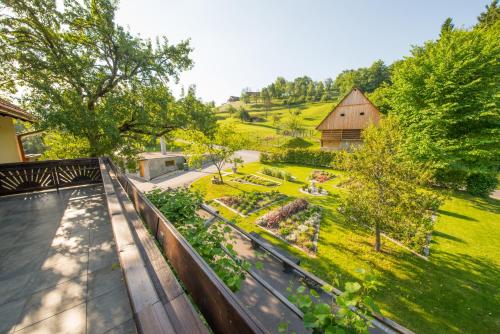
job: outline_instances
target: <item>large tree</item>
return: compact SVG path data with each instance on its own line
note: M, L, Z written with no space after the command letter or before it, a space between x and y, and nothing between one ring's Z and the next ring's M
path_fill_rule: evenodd
M500 22L493 22L491 18L487 27L479 26L470 30L454 28L450 19L443 24L439 39L427 42L422 46L412 48L411 56L396 64L392 77L393 84L390 89L389 98L392 112L400 117L408 142L408 147L419 160L431 163L436 170L436 175L441 184L463 186L468 178L475 175L488 175L493 183L500 164L500 117L499 108L500 86L500 44L497 39L500 34Z
M347 186L343 212L347 220L356 224L361 224L371 227L375 235L374 247L376 251L381 251L381 233L385 232L418 251L422 251L426 241L426 236L432 229L431 208L436 209L437 200L431 193L420 190L419 185L425 181L427 176L422 167L414 162L409 156L405 147L400 125L393 116L382 120L379 127L372 125L363 131L363 145L351 153L346 154L343 160L350 179Z
M0 0L0 47L2 59L0 70L4 79L0 83L0 90L14 92L20 89L23 94L23 103L40 116L40 127L59 131L76 138L83 138L88 144L88 155L95 156L105 154L133 152L140 141L149 141L151 137L162 136L175 129L192 127L202 129L213 127L213 116L205 106L194 97L194 90L179 102L174 99L167 86L168 80L177 80L180 72L193 66L189 56L191 49L187 40L171 46L165 37L154 42L134 36L113 21L118 2L111 0L67 0L62 4L54 0Z

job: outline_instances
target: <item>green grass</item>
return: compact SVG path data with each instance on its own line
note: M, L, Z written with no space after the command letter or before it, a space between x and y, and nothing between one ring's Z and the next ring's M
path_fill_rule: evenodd
M232 117L226 112L219 112L217 115L220 124L228 124L238 132L249 137L251 141L249 148L261 150L267 150L279 147L300 147L319 148L319 139L320 133L314 129L333 108L334 103L307 103L300 106L291 107L292 110L300 109L303 128L307 130L312 130L313 136L305 138L299 142L294 138L277 134L278 125L273 124L272 115L278 115L281 117L280 122L284 124L289 116L289 111L287 107L281 105L273 106L266 116L266 111L261 108L252 108L252 105L244 105L247 110L249 110L251 116L257 116L266 120L263 122L253 122L255 123L243 122L236 118ZM241 102L237 102L241 106Z
M329 170L339 176L321 185L331 194L325 197L314 197L300 193L299 188L305 183L313 168L283 164L272 166L285 169L297 178L297 182L278 181L283 183L278 187L269 188L269 192L275 189L292 197L305 197L315 204L323 206L324 213L319 236L317 255L313 257L285 244L254 224L257 217L272 209L263 210L246 218L240 217L223 207L218 207L224 216L235 219L240 226L249 231L256 231L274 244L287 249L301 258L301 266L330 282L339 273L344 280L358 279L355 268L369 268L377 274L381 285L375 297L384 315L419 333L499 333L500 324L500 201L474 197L458 192L450 193L440 210L433 237L430 260L426 261L383 239L383 253L373 251L373 237L368 231L346 223L336 210L343 191L333 186L342 180L342 172ZM263 187L228 182L224 185L212 185L208 176L194 183L193 187L202 191L208 200L229 194L237 194L243 191L263 191ZM264 166L259 163L251 163L239 169L244 174L257 172Z

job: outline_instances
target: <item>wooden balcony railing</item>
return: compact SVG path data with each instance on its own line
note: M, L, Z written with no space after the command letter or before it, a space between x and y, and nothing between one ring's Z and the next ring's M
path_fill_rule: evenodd
M101 183L102 179L97 158L85 158L83 159L55 160L36 162L14 163L0 164L0 196L4 195L27 192L74 186L85 184Z

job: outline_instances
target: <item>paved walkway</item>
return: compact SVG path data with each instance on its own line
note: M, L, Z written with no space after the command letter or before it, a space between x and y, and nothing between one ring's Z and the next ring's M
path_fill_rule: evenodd
M199 170L194 170L172 175L168 175L156 178L150 181L143 181L133 178L129 178L143 193L151 190L156 187L163 189L180 187L189 185L195 181L203 177L217 172L217 169L213 164ZM240 150L234 155L242 158L242 160L246 163L259 161L260 152L249 150ZM231 164L225 164L224 169L230 168Z
M495 199L500 200L500 191L499 189L495 189L497 190L494 190L490 196L491 198Z
M102 186L99 185L55 191L18 195L0 198L0 333L136 333L132 312L117 256Z

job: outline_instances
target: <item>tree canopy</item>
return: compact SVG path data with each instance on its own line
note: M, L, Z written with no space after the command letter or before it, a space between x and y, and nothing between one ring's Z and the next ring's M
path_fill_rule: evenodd
M337 100L345 95L354 87L361 88L364 92L371 93L384 84L390 83L390 67L386 66L383 61L377 59L370 67L346 70L340 73L335 80L328 78L323 81L315 81L307 76L298 77L290 81L282 77L278 77L275 81L262 89L260 95L262 102L266 103L271 99L280 99L286 104L298 104L306 102L325 102ZM242 100L247 103L251 101L248 95L250 88L245 88L242 92Z
M349 154L345 154L343 161L350 178L348 183L343 212L347 220L354 223L361 224L371 227L375 234L375 250L379 251L381 247L381 232L387 233L417 251L422 252L426 242L426 236L432 229L431 208L436 209L438 202L436 196L419 190L419 185L425 181L428 176L423 166L415 163L406 149L400 125L396 118L390 116L380 121L379 127L371 125L363 131L363 145Z
M478 173L494 174L498 171L500 160L500 118L499 107L500 85L500 45L497 40L500 33L500 23L489 20L489 27L485 29L482 25L470 30L454 28L451 20L446 20L438 39L413 48L410 56L395 65L392 77L393 84L389 89L388 96L391 112L400 118L407 141L408 148L418 160L431 163L436 170L438 181L451 183L462 186L468 176Z
M179 101L175 100L167 86L170 80L177 80L180 72L192 66L189 41L184 41L172 46L164 36L154 43L133 35L113 21L118 2L111 0L68 0L61 4L53 0L21 1L1 0L0 23L0 48L2 52L2 62L0 68L4 80L0 82L0 90L14 92L22 88L24 105L40 116L40 127L59 131L88 142L88 155L93 156L116 153L133 153L141 143L179 128L192 128L210 130L215 122L209 108L196 98L193 89Z
M189 156L189 165L201 167L204 160L208 159L217 169L219 182L223 183L223 178L222 171L227 163L233 162L235 166L239 162L234 156L235 152L243 148L246 142L246 138L237 133L229 126L223 125L217 127L215 131L211 135L198 131L194 131L184 132L184 137L187 143L185 148Z

